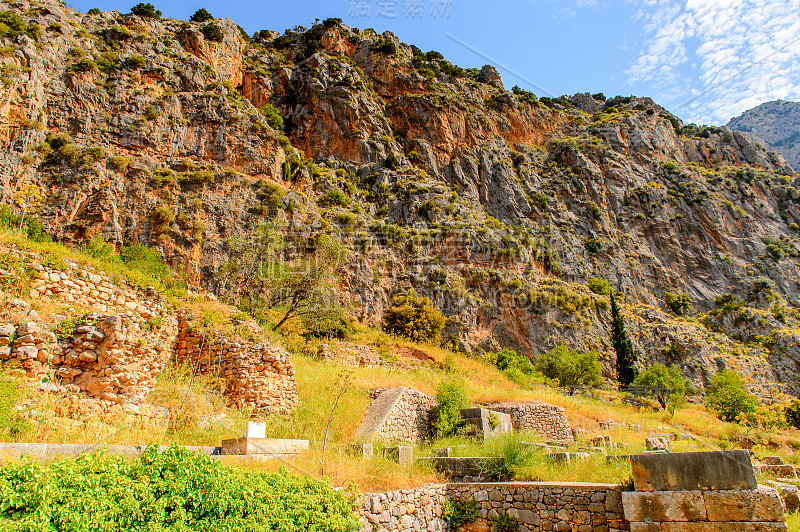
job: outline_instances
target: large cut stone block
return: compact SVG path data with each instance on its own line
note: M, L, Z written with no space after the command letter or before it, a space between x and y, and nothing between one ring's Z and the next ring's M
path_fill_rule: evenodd
M309 448L309 440L303 440L277 439L259 438L237 438L239 439L222 440L222 455L290 455L297 454Z
M744 450L729 451L698 452L682 453L659 453L635 455L631 456L634 484L636 491L682 491L699 490L755 489L757 486L753 468L748 451Z
M779 493L773 488L761 486L754 490L741 490L707 491L703 493L709 521L717 522L728 521L783 522L785 518L784 507Z
M786 523L767 523L761 522L745 523L746 522L711 523L707 522L701 523L672 522L674 523L662 523L660 531L663 532L789 532ZM634 527L631 527L632 532Z
M402 465L410 465L413 461L413 446L395 446L384 448L384 456L388 459L396 462Z
M630 522L630 532L662 532L661 523L643 522Z
M470 408L461 410L461 414L465 421L466 425L466 433L475 435L484 438L513 431L510 414L491 410L484 408Z
M637 492L622 492L624 514L626 519L631 522L689 522L706 520L706 509L702 492L698 490L692 491L659 491Z

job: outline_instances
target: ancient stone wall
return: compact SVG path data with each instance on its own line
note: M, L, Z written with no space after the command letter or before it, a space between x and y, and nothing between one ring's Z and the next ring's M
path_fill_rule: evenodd
M200 373L216 376L225 380L226 386L224 393L231 402L243 406L252 406L256 411L267 412L278 412L291 410L298 404L298 398L294 376L294 369L288 354L283 350L271 344L229 341L221 335L213 332L204 332L193 328L185 315L178 317L179 331L174 358L177 363L187 363L198 369Z
M116 284L106 276L82 267L71 261L64 261L64 269L57 269L33 262L35 270L30 296L33 301L42 296L56 298L60 301L88 308L100 313L113 314L136 314L148 319L158 315L164 311L164 303L154 289L141 290L133 287Z
M74 322L73 334L58 342L53 332L45 330L38 322L24 322L15 328L11 324L0 326L0 343L7 346L0 349L0 359L7 361L7 365L22 367L29 378L49 382L49 391L83 393L91 397L119 404L139 404L144 402L155 384L155 375L161 371L168 360L177 330L175 318L167 315L156 324L149 324L137 315L113 315L89 314Z
M419 391L403 387L398 387L382 391L375 399L368 409L365 420L359 429L358 438L363 441L369 441L373 439L380 439L386 441L412 443L424 441L432 437L432 424L436 403L435 399Z
M388 493L365 495L360 510L364 532L375 530L381 532L408 532L426 530L436 531L447 530L447 523L440 519L442 503L448 499L459 501L476 500L479 512L479 519L458 529L463 532L491 531L491 518L504 514L518 521L520 532L557 531L618 532L629 529L624 517L620 492L617 486L606 484L566 483L481 483L459 484L454 483Z
M367 494L361 499L360 508L357 509L361 515L362 527L361 532L417 532L421 531L432 532L443 532L448 530L447 523L441 517L442 506L448 498L446 485L431 485L413 489L396 491L385 493Z
M787 532L783 502L777 491L772 488L760 486L756 489L626 492L622 493L625 515L631 526L631 532L677 532L699 530L706 532L748 531L769 532Z
M234 404L251 406L257 411L286 411L298 403L293 367L287 353L273 345L229 341L217 333L202 337L193 331L186 317L171 313L155 289L141 290L113 280L69 259L54 261L33 252L2 248L7 252L22 256L34 268L29 298L48 304L69 304L71 316L57 316L54 326L38 321L38 314L18 324L0 324L0 359L5 366L23 369L28 378L39 382L41 391L85 394L86 397L60 400L59 409L75 420L96 416L107 418L135 416L160 424L168 417L161 409L144 404L155 384L155 377L171 361L190 363L202 372L220 376L226 380L226 395Z
M519 431L533 431L550 441L560 442L573 440L572 431L563 408L558 406L540 402L519 403L513 402L509 403L491 403L484 405L490 409L510 414L514 428Z

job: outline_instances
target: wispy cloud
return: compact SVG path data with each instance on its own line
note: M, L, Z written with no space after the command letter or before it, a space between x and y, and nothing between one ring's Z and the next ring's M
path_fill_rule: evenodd
M800 0L628 0L635 8L634 21L641 25L643 37L641 53L627 72L629 85L644 86L682 118L702 123L725 123L730 118L762 102L775 99L800 99Z

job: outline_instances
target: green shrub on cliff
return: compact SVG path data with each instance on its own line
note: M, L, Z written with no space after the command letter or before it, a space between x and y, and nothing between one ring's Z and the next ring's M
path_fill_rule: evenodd
M409 294L395 297L392 304L386 311L383 317L383 327L386 332L409 338L416 341L437 343L441 342L441 334L447 318L437 309L428 297L419 297L414 291Z

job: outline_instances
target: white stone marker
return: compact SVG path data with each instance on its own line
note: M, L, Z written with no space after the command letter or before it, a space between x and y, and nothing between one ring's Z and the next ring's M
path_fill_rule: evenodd
M266 422L252 422L252 421L247 424L242 438L259 438L263 439L266 438Z

